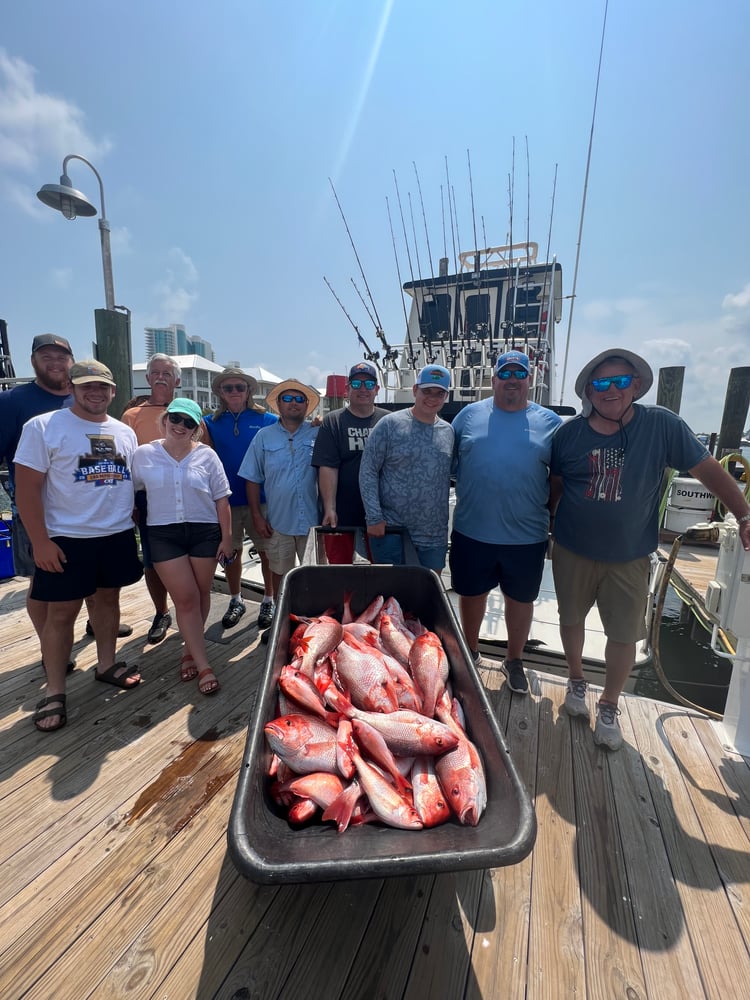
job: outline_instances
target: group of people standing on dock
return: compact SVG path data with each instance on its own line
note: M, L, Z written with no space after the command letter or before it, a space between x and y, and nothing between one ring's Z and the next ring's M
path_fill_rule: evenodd
M33 717L36 728L49 733L66 723L65 675L72 670L73 626L85 599L97 646L96 680L128 689L141 683L139 667L116 660L116 638L133 630L119 622L119 590L144 576L156 612L146 641L162 642L171 626L170 597L184 643L179 675L210 696L221 686L208 660L204 633L217 561L222 564L230 596L222 627L236 627L246 611L241 589L243 545L249 537L260 558L265 591L256 625L270 628L281 578L303 557L310 529L320 523L331 530L323 537L329 563L352 563L355 543L352 528L364 530L367 554L374 563L402 563L405 541L422 565L440 573L448 557L464 635L474 660L479 663L479 634L490 591L499 586L504 598L508 650L501 666L511 691L524 696L529 690L523 661L550 541L562 641L569 672L564 709L572 716L590 717L582 660L586 614L596 603L606 635L605 684L596 712L595 742L614 750L622 744L617 705L645 630L650 553L657 547L659 492L664 468L687 469L716 495L739 522L742 544L750 550L750 509L735 483L678 416L663 408L636 403L652 387L652 370L640 356L619 347L602 352L585 366L575 383L583 412L569 421L529 400L529 357L513 349L496 359L490 397L462 408L451 425L439 416L452 388L449 370L429 364L416 374L412 407L391 412L377 406L378 370L362 361L348 372L348 406L311 421L321 399L313 388L290 378L273 387L262 406L256 402L257 381L238 367L226 367L212 382L220 406L207 416L193 400L176 395L181 373L176 360L156 353L147 366L150 396L132 402L119 421L107 414L116 389L110 370L98 361L75 362L67 340L45 333L32 342L33 382L0 395L0 456L9 462L16 572L32 577L26 606L40 640L47 687ZM450 483L455 482L454 523L449 527ZM133 521L138 524L142 561L138 557Z

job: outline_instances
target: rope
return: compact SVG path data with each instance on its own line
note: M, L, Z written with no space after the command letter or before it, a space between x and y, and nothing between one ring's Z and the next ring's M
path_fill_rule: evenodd
M742 465L744 469L744 474L743 479L745 486L743 493L746 500L750 501L750 463L741 453L733 453L720 458L720 465L728 472L730 463L736 462ZM716 510L722 518L726 515L727 510L724 504L717 499L715 507Z

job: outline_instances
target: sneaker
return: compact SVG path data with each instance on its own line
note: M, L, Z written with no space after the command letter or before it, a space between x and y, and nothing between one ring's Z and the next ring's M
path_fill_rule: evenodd
M512 692L525 696L528 692L528 683L523 666L523 661L519 659L505 659L501 665L501 669L507 678L507 685Z
M236 626L246 611L246 607L243 601L232 599L227 610L222 619L222 624L223 628L228 629Z
M172 623L171 615L168 611L167 613L156 613L146 639L147 643L156 644L162 641L166 636L168 630Z
M587 682L583 679L569 679L567 683L567 689L564 703L564 707L568 715L573 716L579 716L589 719L590 715L589 709L586 702L587 686Z
M623 745L623 737L617 717L620 713L617 706L600 700L597 706L597 717L594 732L594 742L598 745L606 747L611 750L617 750Z
M264 600L261 604L256 626L261 630L269 628L272 624L275 612L275 603L271 600Z
M121 624L118 629L117 638L123 638L132 635L133 631L133 627L127 624ZM86 636L94 637L94 630L91 622L87 620L85 631Z

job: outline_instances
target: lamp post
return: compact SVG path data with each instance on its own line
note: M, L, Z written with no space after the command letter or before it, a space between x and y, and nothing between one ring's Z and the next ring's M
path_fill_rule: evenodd
M97 358L109 367L117 384L117 390L111 410L115 416L121 415L125 405L132 396L132 364L129 313L118 312L115 301L110 239L110 226L106 216L103 181L96 168L83 155L71 154L64 158L60 184L44 184L37 193L37 197L46 205L60 212L67 220L73 220L79 216L90 217L97 215L97 209L83 193L74 188L67 174L67 165L71 159L81 160L93 171L99 184L101 207L101 214L98 222L100 235L105 293L105 310L95 309L96 345Z

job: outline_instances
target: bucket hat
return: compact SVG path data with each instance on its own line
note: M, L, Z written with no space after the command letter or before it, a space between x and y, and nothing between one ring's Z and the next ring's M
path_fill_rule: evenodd
M220 396L220 387L222 383L229 378L240 379L244 381L248 386L249 394L251 398L258 392L258 384L255 378L245 372L240 368L234 366L230 366L225 368L222 372L216 374L212 380L212 390L215 395Z
M612 359L622 359L631 365L640 380L640 384L634 393L634 401L643 397L649 390L653 383L653 373L651 367L643 358L631 351L620 348L611 348L602 352L588 362L578 375L575 384L576 395L582 400L582 415L587 418L592 412L592 405L585 391L593 372L606 361Z

